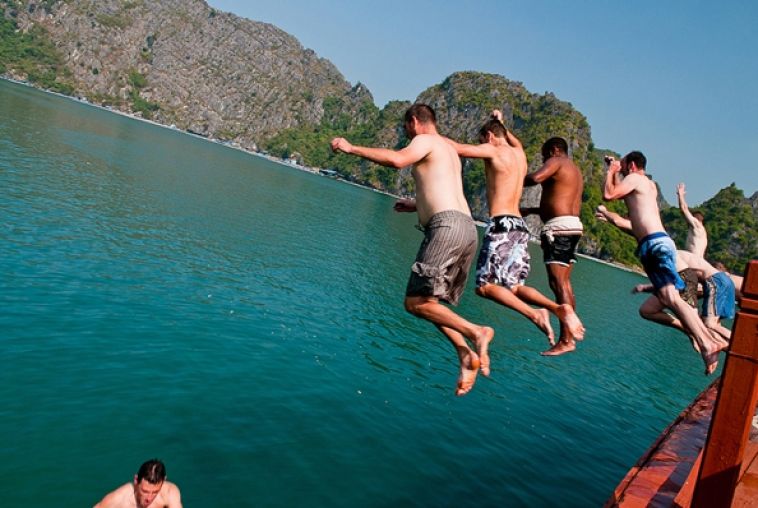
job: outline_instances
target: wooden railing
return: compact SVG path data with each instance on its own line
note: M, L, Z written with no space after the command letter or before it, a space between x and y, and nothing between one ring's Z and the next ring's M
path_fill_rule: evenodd
M691 504L692 508L730 508L739 481L750 431L758 400L758 259L748 264L742 289L743 295L733 328L731 343L727 353L709 432L703 451Z

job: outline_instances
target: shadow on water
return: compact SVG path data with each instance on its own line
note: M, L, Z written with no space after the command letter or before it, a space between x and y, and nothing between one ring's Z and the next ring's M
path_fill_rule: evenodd
M0 480L6 505L56 506L65 491L68 505L92 505L108 490L128 480L141 462L156 455L164 459L188 506L466 506L541 505L584 506L601 504L627 469L707 381L684 338L639 320L636 310L643 298L628 294L639 276L583 260L575 267L575 287L588 336L575 354L549 359L538 356L546 347L545 336L522 318L474 295L471 283L458 311L469 319L492 325L498 333L492 346L493 378L479 380L473 393L461 399L452 396L457 372L452 349L431 326L404 313L402 302L407 273L421 239L411 215L393 213L389 197L299 171L197 139L7 83L0 83L0 208L2 212L0 276L0 433L9 437L0 448ZM532 284L549 294L538 248L533 250ZM71 471L88 470L87 487L71 490Z

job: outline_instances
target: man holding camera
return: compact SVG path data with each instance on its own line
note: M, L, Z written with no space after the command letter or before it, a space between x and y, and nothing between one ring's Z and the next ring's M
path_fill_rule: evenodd
M700 353L705 364L705 374L709 375L715 371L718 363L718 353L728 345L721 338L713 336L700 319L696 310L683 301L678 292L686 286L676 270L676 246L663 228L657 203L657 189L655 183L646 176L646 158L640 151L632 151L619 161L606 156L607 171L604 187L604 200L623 199L629 211L632 233L638 242L637 253L661 303L673 311L682 324L688 334L692 336L698 344Z

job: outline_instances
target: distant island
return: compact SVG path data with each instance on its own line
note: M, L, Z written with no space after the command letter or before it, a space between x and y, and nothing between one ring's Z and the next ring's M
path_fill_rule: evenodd
M364 84L351 85L331 62L302 47L294 37L272 25L245 19L210 8L203 0L163 0L159 3L142 0L0 0L0 74L7 77L215 140L303 165L322 169L325 174L397 196L413 193L413 182L407 174L330 152L327 141L335 136L345 136L358 143L399 148L405 143L399 120L410 102L393 100L380 110ZM492 109L503 109L506 125L523 141L532 171L541 165L540 147L548 137L561 136L568 140L572 156L584 173L585 187L581 217L587 228L579 251L606 261L638 267L633 239L594 219L594 208L602 202L603 156L615 151L595 147L586 117L550 92L542 95L529 92L522 83L497 75L474 72L457 72L421 93L416 101L429 103L437 112L441 132L458 140L474 142L477 129ZM733 271L741 272L748 260L758 257L758 191L749 198L732 183L696 208L705 214L709 238L708 259L725 263ZM476 218L487 216L482 163L466 161L463 169L466 193ZM687 232L680 212L661 199L663 223L680 246ZM539 200L539 187L527 190L522 201L531 206ZM622 203L611 203L608 208L626 213ZM537 229L539 219L531 217L530 227Z

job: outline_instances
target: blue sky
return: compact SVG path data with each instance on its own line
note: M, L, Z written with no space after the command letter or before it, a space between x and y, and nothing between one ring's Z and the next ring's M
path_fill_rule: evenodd
M757 2L727 0L722 2L682 1L517 1L390 0L386 1L342 0L323 2L292 0L253 2L238 0L209 0L212 7L258 21L270 22L297 38L303 46L332 61L351 83L363 82L381 107L392 99L414 100L422 91L457 71L471 70L494 73L522 83L533 93L553 92L558 98L569 102L588 118L596 146L624 153L638 148L648 156L648 170L661 185L666 200L675 204L675 184L685 181L689 205L697 205L734 181L748 197L758 190L757 168L752 155L758 151L758 55Z

